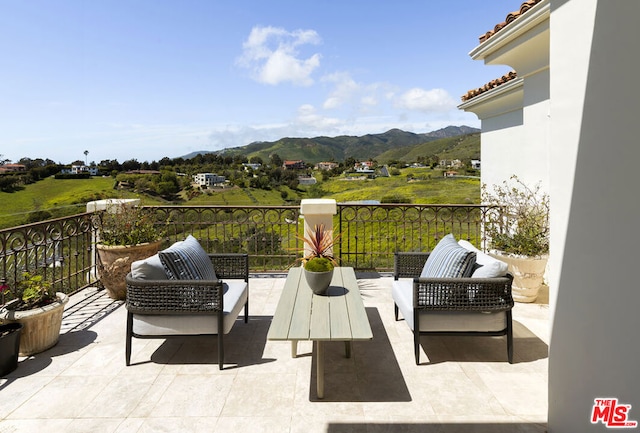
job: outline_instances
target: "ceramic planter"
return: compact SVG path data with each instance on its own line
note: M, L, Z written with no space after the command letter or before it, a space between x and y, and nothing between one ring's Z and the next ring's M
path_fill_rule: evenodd
M330 285L333 275L333 269L329 271L323 272L312 272L304 269L304 274L308 285L315 294L325 294L327 290Z
M58 300L46 306L23 311L15 311L10 309L11 304L18 301L11 301L6 308L0 310L0 318L5 322L22 324L22 330L20 338L19 353L20 356L29 356L46 350L54 346L58 340L62 322L62 318L65 304L69 301L69 297L63 293L59 292L57 294Z
M20 342L20 337L23 325L19 323L9 323L7 324L0 325L0 377L6 376L17 368Z
M548 256L544 256L537 258L513 256L496 253L491 255L498 259L507 263L509 271L513 274L514 278L512 286L512 293L514 300L518 302L529 303L535 302L541 287L543 285Z
M125 246L108 246L100 244L96 245L99 260L98 267L98 273L100 280L110 297L117 300L124 300L126 297L126 275L131 271L131 263L135 261L147 258L157 253L161 245L161 241L156 242Z

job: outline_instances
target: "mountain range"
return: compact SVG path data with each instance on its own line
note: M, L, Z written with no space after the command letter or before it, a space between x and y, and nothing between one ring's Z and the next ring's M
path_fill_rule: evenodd
M228 155L242 154L250 158L256 156L267 162L270 155L276 153L284 160L302 160L308 163L315 163L323 161L342 161L350 157L359 160L375 160L382 164L394 160L410 162L415 161L418 156L437 156L441 159L480 159L480 129L466 126L448 126L428 133L415 133L394 129L378 134L369 134L362 136L347 136L304 138L282 138L273 142L254 142L247 145L213 152ZM183 157L187 159L201 153L212 153L204 151L192 153Z

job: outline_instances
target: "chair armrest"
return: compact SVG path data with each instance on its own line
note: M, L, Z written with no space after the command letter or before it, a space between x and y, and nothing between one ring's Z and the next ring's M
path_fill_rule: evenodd
M191 312L200 314L207 313L214 314L223 310L223 284L221 280L141 280L133 279L130 272L126 277L127 290L125 306L129 312L141 314L183 314Z
M512 296L512 285L513 277L510 273L504 277L492 278L414 278L413 305L422 310L439 311L455 310L466 311L503 311L511 309L514 304Z
M420 275L425 264L429 256L430 252L396 252L394 256L394 279L403 278L413 278Z
M217 254L209 254L209 258L211 259L216 275L220 279L242 279L247 282L249 278L249 259L247 254L241 253L234 254L224 253Z

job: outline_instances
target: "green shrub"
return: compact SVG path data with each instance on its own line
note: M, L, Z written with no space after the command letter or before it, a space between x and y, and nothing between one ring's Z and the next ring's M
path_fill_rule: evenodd
M506 180L500 185L494 185L493 190L489 191L486 185L483 185L482 192L483 203L491 207L486 215L485 234L489 240L491 247L504 253L534 257L547 254L549 250L549 195L541 191L540 183L532 188L528 187L514 175L511 179L515 185L510 185Z
M328 258L320 257L315 257L315 258L308 260L305 264L304 268L311 272L325 272L330 271L335 267Z

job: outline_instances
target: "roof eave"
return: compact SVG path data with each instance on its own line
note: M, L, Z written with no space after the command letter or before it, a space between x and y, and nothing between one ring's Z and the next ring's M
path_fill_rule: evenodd
M480 60L484 59L502 47L515 40L550 17L550 0L543 0L537 4L520 17L503 28L477 47L472 50L469 54L473 60Z
M510 93L518 89L523 87L523 83L524 79L520 77L482 93L468 100L457 106L458 109L465 111L469 111L473 112L475 107Z

